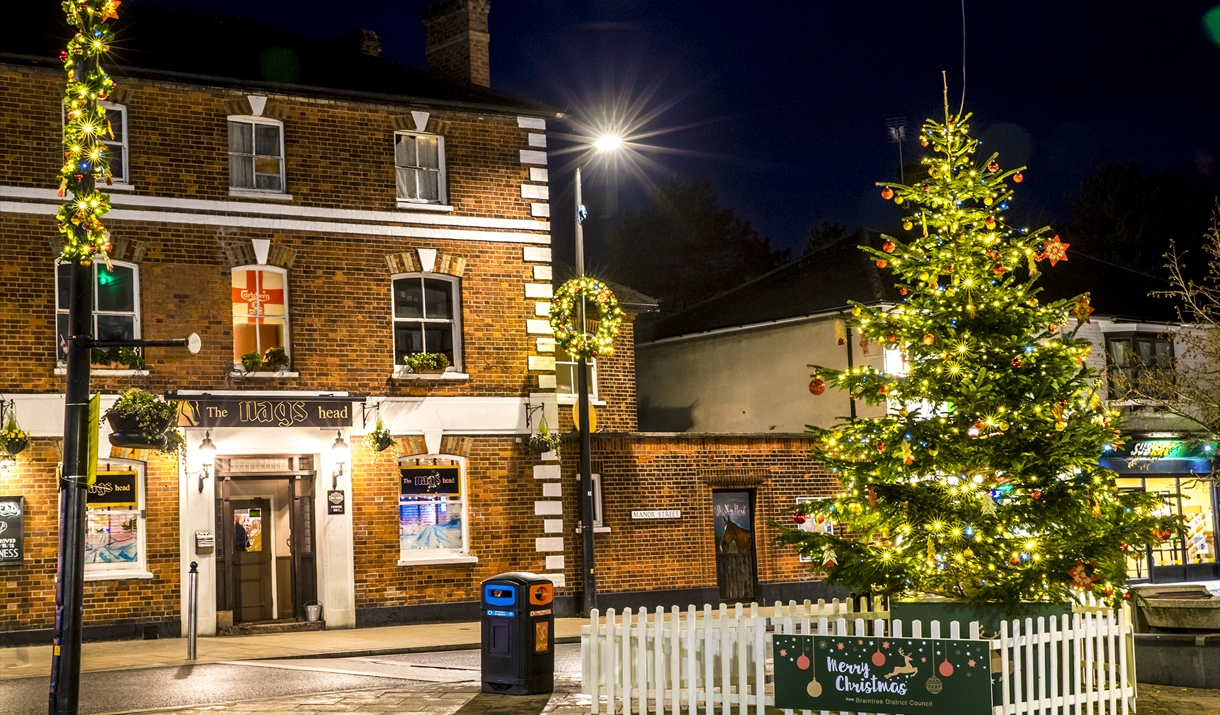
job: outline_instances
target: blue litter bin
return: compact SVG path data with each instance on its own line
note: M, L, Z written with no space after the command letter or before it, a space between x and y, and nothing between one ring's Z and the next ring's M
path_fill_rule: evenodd
M482 583L481 652L482 692L515 695L524 695L552 692L554 679L554 642L553 583L548 579L528 572L511 572L495 576Z

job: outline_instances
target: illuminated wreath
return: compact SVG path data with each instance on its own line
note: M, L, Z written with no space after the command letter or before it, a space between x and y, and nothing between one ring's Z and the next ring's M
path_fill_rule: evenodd
M592 358L613 354L613 344L618 334L624 315L613 292L602 282L590 277L579 277L567 281L554 294L551 309L550 320L557 345L574 358ZM583 297L588 313L585 320L596 320L596 331L591 334L577 328L577 312Z

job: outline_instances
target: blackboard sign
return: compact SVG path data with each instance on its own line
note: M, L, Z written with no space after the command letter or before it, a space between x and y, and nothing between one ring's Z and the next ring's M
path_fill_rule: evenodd
M350 397L324 397L302 398L268 396L260 397L223 395L202 395L179 398L178 426L211 428L228 427L351 427L353 420L352 403L361 400Z
M87 490L86 501L87 508L112 507L125 507L135 509L138 505L138 495L137 486L138 474L133 471L124 471L120 472L98 472L96 480Z
M400 468L401 482L401 494L405 496L460 496L460 467L456 465L445 465L443 466L412 466Z
M24 559L23 520L23 496L0 496L0 566L9 565L21 565Z
M990 673L990 642L981 640L962 640L822 636L775 635L774 639L775 703L776 708L818 711L844 711L914 715L989 715L992 711L992 689Z

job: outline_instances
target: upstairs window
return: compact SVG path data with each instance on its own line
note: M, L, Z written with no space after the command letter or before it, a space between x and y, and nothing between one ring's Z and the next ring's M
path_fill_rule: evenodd
M561 402L573 402L578 392L578 362L561 348L557 346L555 350L556 392ZM589 394L591 398L597 399L597 382L596 359L588 359L586 365L586 369L588 376Z
M231 296L233 327L234 363L240 365L244 354L255 352L264 356L270 348L280 347L288 353L287 275L285 270L268 266L236 268L232 269L232 283Z
M1150 334L1106 337L1110 389L1112 398L1136 397L1167 398L1172 394L1174 379L1174 358L1173 343L1165 336Z
M114 261L110 270L101 261L95 261L92 266L93 282L92 311L92 327L95 340L131 340L141 338L140 327L138 265ZM67 359L64 350L69 329L68 321L69 315L71 264L58 264L56 273L57 293L57 331L56 340L58 361L62 362Z
M450 364L460 371L461 340L460 319L460 283L458 278L444 275L430 274L413 274L394 277L392 286L393 300L393 323L395 366L403 366L406 356L417 353L443 353L448 357Z
M280 193L285 192L283 124L279 121L258 117L244 117L228 119L230 188L235 190Z
M125 107L102 102L100 106L104 108L109 126L109 130L103 134L102 141L110 153L110 170L113 181L117 184L129 184L128 150L127 111Z
M444 204L446 198L444 150L444 138L436 135L396 132L395 137L395 162L397 199L402 202L417 203Z

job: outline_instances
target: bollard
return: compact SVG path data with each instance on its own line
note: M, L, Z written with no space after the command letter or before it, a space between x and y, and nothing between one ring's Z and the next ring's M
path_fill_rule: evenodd
M191 562L189 574L188 629L187 635L188 639L188 647L187 660L195 661L197 653L197 562Z

